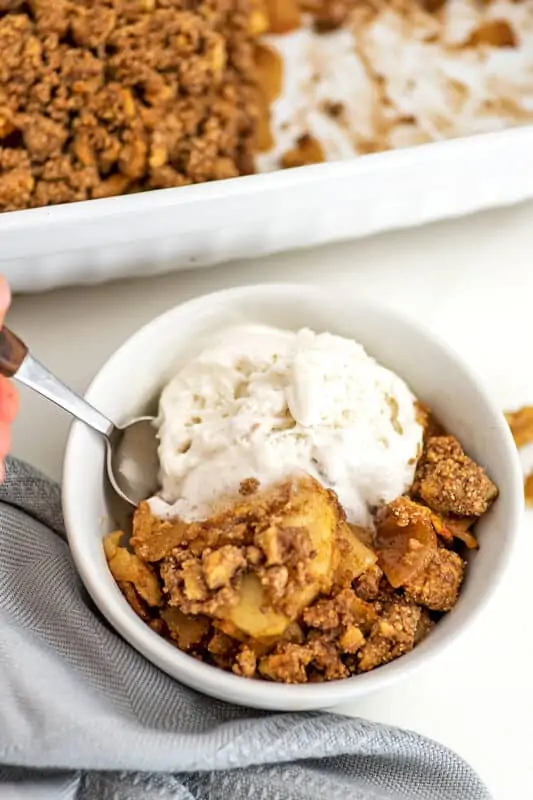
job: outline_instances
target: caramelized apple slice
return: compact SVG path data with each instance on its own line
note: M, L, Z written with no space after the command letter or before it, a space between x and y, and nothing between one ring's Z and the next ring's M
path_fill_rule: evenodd
M366 531L350 525L344 521L339 524L337 532L338 550L337 557L338 561L334 576L334 584L339 587L350 586L352 582L377 562L377 554L360 540L357 534L358 529L365 536Z
M140 597L150 606L156 607L161 605L162 600L161 589L156 575L151 566L145 563L134 553L119 545L120 540L123 536L122 532L118 531L106 536L104 540L104 550L110 571L117 583L131 583Z
M239 590L239 598L237 604L228 610L227 620L241 632L255 639L262 639L279 636L284 633L290 622L289 618L284 615L278 613L268 605L264 588L261 584L259 578L254 573L248 573L243 577Z
M256 44L254 56L258 81L264 98L267 102L271 103L279 97L282 91L283 79L283 62L279 52L263 44Z
M464 517L465 518L457 517L441 517L435 514L433 516L433 524L437 533L447 542L451 544L454 538L461 540L468 549L477 549L479 545L477 539L469 530L476 521L476 518Z
M401 496L383 508L378 518L376 532L376 545L380 565L393 588L398 588L427 566L437 549L437 538L432 519L432 512L427 508Z
M298 0L267 0L267 4L269 24L269 32L279 34L286 33L295 30L300 27L301 19L300 10Z

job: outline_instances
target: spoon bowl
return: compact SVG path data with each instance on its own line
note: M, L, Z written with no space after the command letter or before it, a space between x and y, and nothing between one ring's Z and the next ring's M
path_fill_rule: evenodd
M26 344L5 326L0 331L0 374L7 378L13 378L40 394L104 437L107 451L106 463L108 479L116 493L129 504L135 506L155 493L158 487L159 460L157 455L158 441L154 417L146 416L133 419L123 426L118 426L60 381L43 365L32 356Z
M144 416L132 420L124 427L115 426L111 434L106 440L107 449L106 460L108 478L117 494L131 504L136 506L142 501L155 494L159 486L158 477L159 470L158 447L155 425L155 417Z

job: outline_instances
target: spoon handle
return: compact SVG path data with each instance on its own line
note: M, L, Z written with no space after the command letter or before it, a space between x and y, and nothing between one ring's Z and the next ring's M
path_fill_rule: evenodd
M6 377L15 379L51 401L73 416L109 439L115 427L113 423L90 404L65 385L31 355L26 345L12 332L5 325L0 331L0 374Z
M4 326L0 331L0 374L8 378L13 377L17 372L22 364L28 353L28 348L14 333Z

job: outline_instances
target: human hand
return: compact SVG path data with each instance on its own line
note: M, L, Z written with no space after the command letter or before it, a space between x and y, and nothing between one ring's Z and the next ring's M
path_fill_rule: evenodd
M12 423L18 412L19 405L18 394L15 387L11 381L1 376L0 377L0 481L4 475L4 469L3 460L7 455L10 449L11 437L10 432ZM4 278L0 276L0 328L3 323L5 315L9 307L11 299L9 287Z

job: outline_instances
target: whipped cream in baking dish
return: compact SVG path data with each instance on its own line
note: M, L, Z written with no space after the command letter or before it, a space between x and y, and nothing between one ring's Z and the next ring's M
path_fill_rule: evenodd
M161 494L150 501L153 512L161 516L179 516L187 520L206 518L223 498L236 495L243 479L256 478L263 487L299 471L309 474L336 491L350 521L362 525L370 524L370 508L399 496L412 484L417 456L422 442L422 428L417 419L415 398L403 380L370 357L358 342L327 333L318 334L306 329L297 333L258 325L229 328L218 335L215 342L183 366L161 393L158 422Z
M447 0L439 10L431 14L414 0L390 0L371 9L370 4L357 7L349 26L326 34L315 34L309 20L305 27L290 34L264 37L267 44L280 52L284 67L283 91L271 109L271 128L275 144L271 150L256 157L258 171L278 170L282 156L305 134L319 141L326 160L341 160L361 154L497 130L533 121L533 0L516 3L509 0ZM338 109L335 115L330 114L331 107Z

